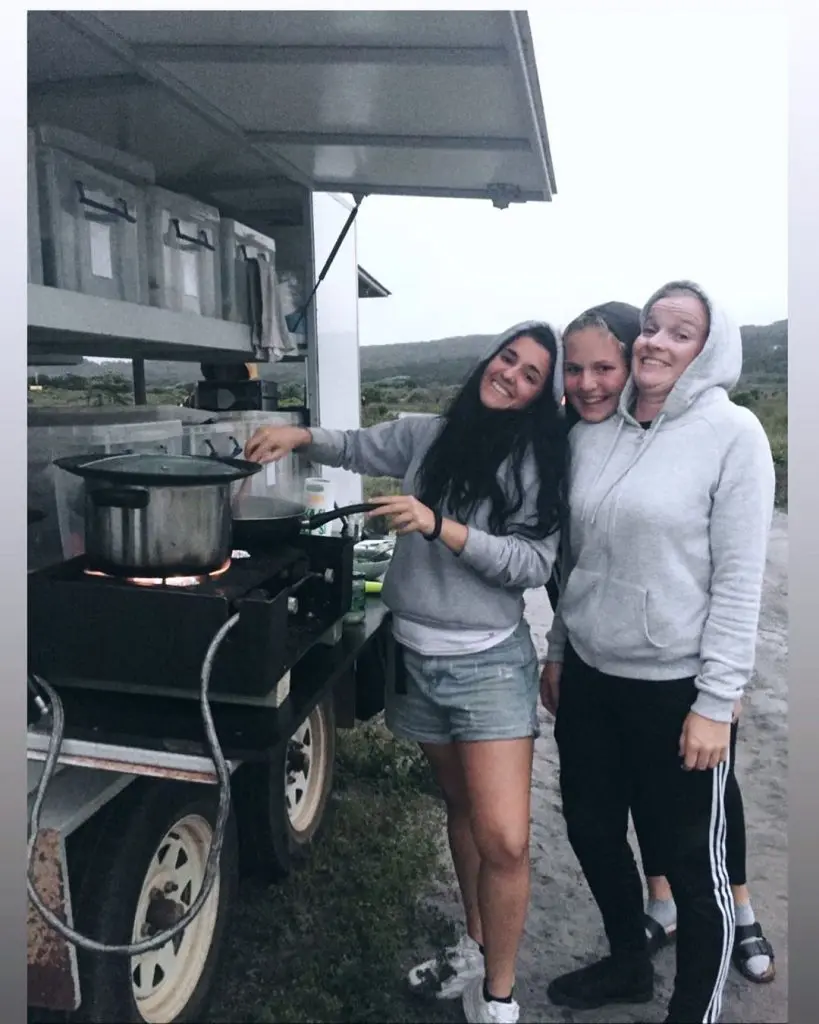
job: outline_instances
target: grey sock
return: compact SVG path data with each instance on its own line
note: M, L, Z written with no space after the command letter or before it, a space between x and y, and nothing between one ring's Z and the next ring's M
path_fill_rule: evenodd
M647 915L653 918L662 927L667 930L672 929L676 926L677 912L675 901L671 898L666 900L649 899L646 909Z
M735 903L736 925L739 927L753 925L755 922L755 915L751 903ZM746 966L751 973L758 976L765 974L768 970L770 966L770 958L765 955L757 955L748 959Z

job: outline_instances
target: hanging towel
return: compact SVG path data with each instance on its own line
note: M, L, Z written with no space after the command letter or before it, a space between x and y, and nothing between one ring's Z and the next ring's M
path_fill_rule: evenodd
M280 361L284 356L296 353L297 348L287 329L279 298L275 268L271 260L252 258L247 260L248 270L252 336L254 343L267 350L271 362Z

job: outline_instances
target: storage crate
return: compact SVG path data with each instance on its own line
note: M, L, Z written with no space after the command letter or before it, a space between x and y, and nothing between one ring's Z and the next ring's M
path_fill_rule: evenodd
M199 456L244 459L244 440L233 422L218 422L213 420L203 424L183 424L183 454ZM231 487L231 493L234 497L240 493L257 493L251 489L249 482L245 479L235 482Z
M43 266L37 179L36 156L36 143L34 131L28 130L28 171L27 194L28 232L28 282L38 284L43 284Z
M96 140L62 127L37 123L34 129L37 145L65 152L98 169L114 176L139 185L152 185L155 180L155 168L153 164L135 155L99 142Z
M108 425L121 426L129 424L153 424L170 420L180 420L184 422L199 423L206 422L212 418L212 413L181 406L161 404L163 405L100 406L42 407L28 407L28 427L83 427L91 430Z
M212 421L201 424L182 424L182 453L187 455L224 457L231 458L242 458L244 442L240 438L233 423Z
M220 218L218 210L189 198L158 188L150 188L148 192L148 260L150 301L152 305L178 312L187 312L214 318L222 318L221 283Z
M61 423L50 422L46 425L28 425L28 507L43 512L46 519L28 528L28 569L36 569L82 554L84 550L84 488L81 479L53 465L55 458L74 455L137 452L182 454L182 424L180 420L167 420L159 422L130 422L95 424L83 422L87 417L77 417L80 422L70 423L71 416L67 414Z
M39 146L37 156L38 180L45 284L100 297L144 304L148 301L147 274L146 198L144 187L112 176L58 149Z
M242 458L246 443L261 425L299 425L304 422L303 415L296 412L253 412L214 414L214 421L206 424L183 425L183 452L187 454ZM233 495L278 496L300 501L303 490L303 482L308 474L308 463L299 453L292 453L279 461L264 466L260 472L233 486Z
M265 465L260 472L250 477L243 491L245 495L261 496L276 496L301 502L304 482L309 474L309 462L296 451L277 462ZM275 412L253 411L218 414L218 426L241 445L242 450L259 427L273 425L299 426L305 422L304 413L280 411Z

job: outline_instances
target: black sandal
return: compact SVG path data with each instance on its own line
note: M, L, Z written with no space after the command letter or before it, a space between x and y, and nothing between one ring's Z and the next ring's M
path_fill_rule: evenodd
M662 948L672 941L676 934L676 927L668 931L653 918L649 914L644 914L644 923L648 938L647 949L649 956L652 957Z
M767 984L774 980L776 973L774 952L770 943L764 935L761 926L757 921L751 925L737 926L735 932L734 950L732 959L735 967L747 980L757 984ZM763 974L755 974L747 966L749 960L755 956L767 956L770 961L769 966Z

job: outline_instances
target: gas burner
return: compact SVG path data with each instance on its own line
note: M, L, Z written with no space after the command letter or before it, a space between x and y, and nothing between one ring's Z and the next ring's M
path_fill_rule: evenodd
M179 587L184 588L197 586L208 580L217 578L227 572L231 565L230 557L220 568L208 574L170 577L163 578L137 577L124 578L126 582L143 587ZM87 568L83 570L85 575L107 579L114 578L109 574ZM243 553L238 553L240 558Z
M300 535L289 545L280 545L271 550L231 551L231 558L217 573L161 579L135 573L130 579L105 574L108 567L92 568L84 555L28 575L29 669L63 685L147 693L158 691L199 696L202 660L217 631L236 613L240 617L229 642L222 646L212 668L211 694L233 698L269 698L282 676L348 612L352 597L353 541L347 538Z

